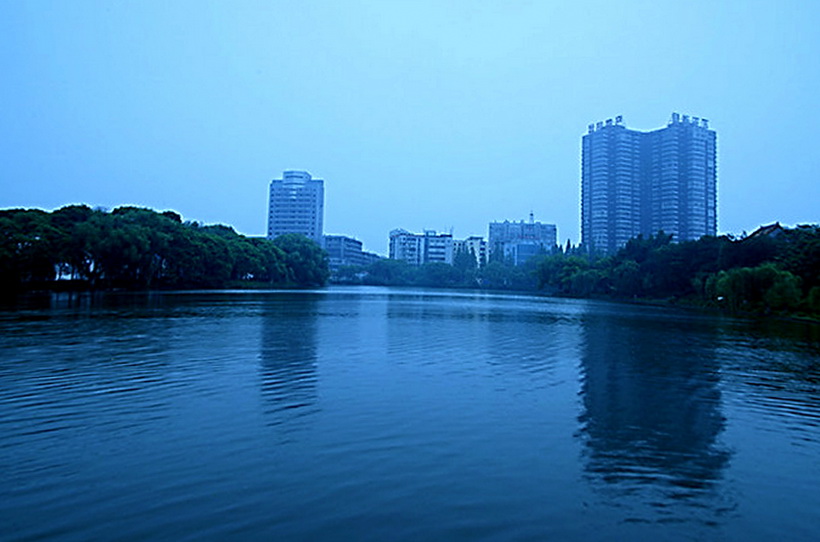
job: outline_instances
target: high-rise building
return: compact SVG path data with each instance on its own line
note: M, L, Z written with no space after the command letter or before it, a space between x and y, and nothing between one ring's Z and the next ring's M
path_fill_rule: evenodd
M648 132L626 129L621 116L591 125L582 140L581 241L588 252L611 253L622 247L631 238L656 234L660 231L672 235L675 241L695 240L705 235L715 235L717 228L716 183L716 132L710 129L706 119L673 113L667 127Z
M324 181L319 179L313 179L308 172L288 170L283 173L283 178L271 181L270 190L268 226L268 238L273 239L280 235L288 233L297 233L302 234L312 239L321 245L323 238Z
M537 222L531 212L528 223L523 220L516 222L512 221L494 222L489 223L489 241L490 255L492 259L508 261L515 265L519 265L525 262L530 258L540 253L550 252L556 247L557 239L557 229L555 225Z

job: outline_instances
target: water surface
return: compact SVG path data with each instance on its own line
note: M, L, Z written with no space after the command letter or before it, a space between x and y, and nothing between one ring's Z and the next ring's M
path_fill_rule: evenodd
M816 326L725 318L669 309L511 295L370 288L336 289L300 292L210 292L47 296L0 309L0 540L182 539L377 540L729 540L814 539L820 524L820 339Z

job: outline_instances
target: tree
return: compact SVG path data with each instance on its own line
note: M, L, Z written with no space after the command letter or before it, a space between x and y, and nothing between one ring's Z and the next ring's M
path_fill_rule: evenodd
M762 312L781 311L795 308L800 300L799 278L787 271L782 270L772 263L766 263L754 268L734 268L726 271L722 271L716 275L714 284L710 289L714 290L715 296L733 310L742 310Z
M411 266L406 262L402 260L388 259L381 259L374 262L367 268L364 280L365 284L380 285L405 285L412 284L416 278L415 273Z
M181 217L173 211L157 212L149 209L131 206L118 207L110 212L81 205L70 205L51 213L23 209L0 211L0 278L3 289L12 291L37 287L57 287L57 280L69 278L92 289L107 288L141 289L146 288L207 288L224 287L234 281L254 281L270 283L309 285L324 284L327 268L323 252L312 241L288 239L281 240L290 250L288 262L284 251L268 240L246 238L225 225L203 226L195 222L183 223Z
M462 285L463 279L463 274L452 265L441 262L433 262L422 265L419 269L419 274L418 283L423 286L440 287L453 287Z
M57 255L61 232L52 226L49 214L39 210L14 209L0 212L0 277L4 282L0 288L13 290L26 283L38 284L54 280L59 263Z
M642 291L642 283L640 271L640 266L633 260L625 260L613 269L613 289L615 294L622 297L633 297L641 295Z
M273 243L284 252L290 281L300 286L323 286L327 281L329 277L328 257L326 252L315 242L301 234L283 234L274 239Z
M472 248L460 248L455 254L453 258L453 267L454 267L463 273L467 273L475 271L477 267L477 261L475 253Z
M461 248L455 253L452 266L458 273L457 283L466 286L475 286L476 282L477 261L475 251L471 248Z
M269 283L282 283L286 282L288 275L288 269L285 260L285 253L272 242L266 239L250 239L251 244L253 244L257 250L262 266L262 273L254 278Z

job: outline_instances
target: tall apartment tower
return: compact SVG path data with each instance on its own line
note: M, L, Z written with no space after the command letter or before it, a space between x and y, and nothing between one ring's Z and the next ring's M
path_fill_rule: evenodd
M283 172L283 178L272 180L270 186L268 226L267 239L273 239L281 234L292 233L302 234L322 245L323 238L324 180L313 179L308 172L291 170Z
M613 253L625 245L628 240L639 235L649 236L662 231L673 236L674 241L694 240L706 235L715 235L717 230L716 171L716 132L709 129L707 120L673 113L667 127L648 132L626 129L621 116L591 125L582 140L581 239L584 246L592 253Z

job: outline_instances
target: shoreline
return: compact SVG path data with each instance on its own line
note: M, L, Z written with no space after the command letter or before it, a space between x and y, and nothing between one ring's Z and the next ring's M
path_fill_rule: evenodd
M541 290L529 290L494 288L478 288L420 285L345 284L341 283L331 283L321 286L306 286L291 284L254 283L239 281L221 287L159 288L130 289L126 288L89 288L87 284L78 284L78 281L70 281L74 284L65 284L57 288L36 288L21 290L0 292L0 300L7 302L23 297L57 294L106 294L157 293L181 291L200 291L205 292L231 290L247 291L256 290L264 291L271 290L293 291L322 289L333 287L348 288L364 287L405 288L421 288L446 291L527 295L540 298L547 298L604 301L624 305L672 308L713 315L737 317L749 320L774 321L782 321L820 325L820 319L805 314L762 314L750 311L732 311L713 306L673 299L627 298L620 298L605 296L595 296L581 297L548 293Z

